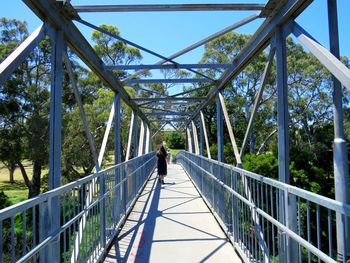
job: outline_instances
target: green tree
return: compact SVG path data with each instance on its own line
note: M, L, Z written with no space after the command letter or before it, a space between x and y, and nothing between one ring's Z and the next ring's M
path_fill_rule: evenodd
M0 88L0 111L2 140L6 140L6 142L2 141L2 145L7 144L3 150L11 150L14 152L9 156L3 152L0 155L3 161L9 164L10 169L13 169L13 164L16 162L20 169L25 183L29 190L29 197L32 197L40 193L42 168L48 163L48 121L49 103L50 57L50 41L44 38L34 50L13 74ZM0 38L0 60L2 60L18 45L28 36L26 23L21 21L2 18L0 22L1 37ZM23 164L24 158L32 161L33 166L32 179L27 173Z
M170 132L167 137L166 140L169 148L170 147L172 149L184 149L185 147L185 141L184 134L181 132Z

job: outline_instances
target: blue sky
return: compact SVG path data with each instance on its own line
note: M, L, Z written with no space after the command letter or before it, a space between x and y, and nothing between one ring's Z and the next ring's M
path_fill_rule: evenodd
M217 12L151 12L141 13L137 12L133 13L89 13L81 14L82 18L96 25L103 24L114 24L119 28L123 37L155 51L165 56L169 56L179 50L188 46L197 41L254 13L254 11L250 12L234 11L219 11ZM328 47L327 0L315 0L297 20L302 26L322 44ZM0 17L14 18L27 21L30 32L34 30L41 22L21 0L3 0L0 11ZM338 0L338 10L341 54L350 57L350 17L347 12L350 10L350 0ZM194 63L199 61L203 53L203 48L199 48L176 60L178 63ZM244 2L261 3L265 2L260 0L253 1L241 0L230 1L224 0L217 1L192 0L184 0L180 3L240 3ZM244 33L253 33L262 22L262 19L258 19L245 26L238 29L237 32ZM177 1L161 0L157 1L135 1L119 0L117 4L134 4L177 3ZM72 5L87 4L116 4L115 0L94 1L92 0L71 0ZM144 58L141 62L145 64L158 62L158 58L143 53ZM89 39L91 34L91 30L83 25L77 24L85 36Z

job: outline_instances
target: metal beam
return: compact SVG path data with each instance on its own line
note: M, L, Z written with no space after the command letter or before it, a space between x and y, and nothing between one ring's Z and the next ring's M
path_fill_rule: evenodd
M282 24L297 16L299 14L313 1L309 0L305 0L301 1L295 0L291 0L287 1L280 1L272 13L258 29L245 46L233 60L232 65L227 71L225 71L217 82L217 86L210 91L207 96L207 100L200 105L190 119L195 118L199 114L200 110L207 106L216 96L219 91L227 86L245 67L250 62L253 57L263 51L269 43L272 36L273 36L276 25ZM186 124L190 124L190 121Z
M338 80L345 86L348 91L350 91L350 71L340 60L324 47L320 44L310 35L298 24L295 21L293 24L293 34L299 39L301 43L305 45L310 51Z
M82 61L111 89L119 92L121 97L125 103L133 109L138 109L138 106L134 102L130 101L130 97L119 80L110 72L104 70L102 61L95 52L95 51L72 21L68 13L62 11L61 6L56 1L40 0L22 0L40 19L50 24L55 28L60 28L63 32L65 38L71 50L75 52ZM146 118L140 110L138 115L147 122Z
M191 122L192 126L193 138L194 140L195 154L197 154L198 156L199 152L199 147L198 136L197 129L193 120Z
M169 122L165 122L152 136L151 139L155 137L157 133L163 129L168 123Z
M151 137L150 134L150 130L149 125L146 125L146 137L145 150L145 154L149 153L150 151L150 141Z
M110 32L100 27L94 25L86 21L79 18L75 20L79 22L100 32L117 39L127 44L137 48L152 55L160 58L174 64L178 64L178 63L160 54L142 46L137 44L122 37L116 34ZM208 79L213 80L209 77L208 77L202 73L194 70L190 68L187 68L187 70L193 73Z
M146 112L145 115L148 116L165 116L163 115L170 116L177 116L186 115L190 115L193 113L189 112L169 112L163 111L165 112Z
M206 98L204 97L164 97L160 98L134 98L131 100L136 101L156 101L154 102L163 101L202 101Z
M168 59L174 59L187 53L203 45L216 38L236 29L254 20L259 17L260 12L250 16L231 25L195 43L175 53L168 57ZM137 76L145 72L147 70L141 70L136 72L130 76L124 79L123 81L130 79L132 79ZM167 60L161 60L154 64L157 65L161 65L167 62Z
M125 161L128 161L130 157L131 146L132 142L133 129L135 116L134 115L134 111L132 111L131 116L130 125L129 129L128 140L126 154Z
M209 68L211 69L222 68L226 68L232 65L230 64L169 64L157 65L151 64L153 65L117 65L105 66L106 71L107 70L155 70L160 69L158 70L175 69L186 69L190 68L195 69L205 69Z
M162 119L156 120L156 119L154 120L150 119L149 122L164 122L162 121L171 122L184 122L188 120L186 119L168 119L166 120Z
M224 161L223 148L224 143L223 142L223 124L222 113L222 109L219 97L217 97L216 106L217 124L217 152L217 159L219 162L223 162Z
M98 163L101 168L103 158L107 144L108 139L109 135L111 129L114 116L115 111L114 107L114 103L113 101L111 108L109 116L107 123L106 129L104 135L101 146L98 158Z
M184 102L182 101L152 101L151 103L147 103L147 105L153 104L155 107L160 106L168 105L170 106L185 107L190 107L196 104L200 103L200 101L187 101L184 105ZM140 108L144 108L143 104L139 104Z
M286 39L283 32L283 28L278 26L275 31L276 49L277 84L277 88L278 110L277 114L278 124L278 167L279 181L290 184L290 178L289 165L290 161L289 152L289 123L288 100L288 85L287 81L288 77L287 68ZM280 190L279 214L280 222L284 224L293 231L297 233L297 222L296 199L289 196L284 192ZM279 242L279 252L280 250L279 258L280 262L296 262L298 259L298 247L296 242L289 237L284 235L280 235Z
M333 93L333 108L334 130L333 155L335 190L335 199L342 203L349 204L350 202L349 186L348 173L349 169L348 164L347 145L344 127L343 98L341 83L332 75ZM338 262L344 262L350 258L350 230L349 226L350 222L349 219L343 218L341 214L337 213L336 215L337 258ZM340 56L339 43L338 23L337 10L337 1L333 1L328 0L328 15L330 47L330 51L337 60Z
M221 105L221 107L224 117L229 134L230 139L235 157L237 165L237 166L241 166L241 160L238 148L234 134L232 128L227 110L224 99L221 93L219 91L218 95Z
M114 150L114 163L115 165L121 163L121 109L120 96L118 92L116 92L114 98L114 111L115 109L114 117L115 115L114 122L114 145L115 143Z
M7 79L10 77L14 70L18 68L20 65L28 56L32 51L45 36L45 27L43 23L29 36L11 53L1 62L0 67L0 86Z
M259 10L263 10L265 6L264 4L253 3L249 4L243 4L237 3L239 4L158 4L136 5L79 5L73 6L77 12L147 12L170 11L244 11Z
M199 154L202 156L204 156L204 138L203 123L201 122L201 118L199 121L200 133L199 131L200 135L199 150Z
M63 73L62 56L64 43L63 42L63 35L61 30L50 28L51 32L51 77L50 100L49 140L49 190L50 190L60 187L61 171L61 160L62 128L62 87ZM46 229L48 232L56 230L60 225L60 201L58 197L52 199L49 209L50 225L51 226ZM46 260L43 256L43 260L51 261L60 258L60 244L59 237L50 244ZM45 233L46 236L49 233Z
M200 90L213 86L216 83L211 83L208 85L206 85L203 87L196 88L182 92L171 95L168 96L170 97L176 97L182 95L183 95L194 92Z
M205 141L207 152L208 159L211 159L211 156L209 143L207 133L205 122L204 116L202 111L200 111L200 117L203 128L203 130Z
M141 156L143 153L144 140L145 130L144 123L145 122L141 121L140 133L139 138L138 153L137 157L138 156Z
M96 170L98 173L100 170L104 150L101 146L100 156L98 158L97 151L95 145L89 126L85 111L82 104L81 97L79 92L78 87L70 61L66 50L63 54L64 61L69 77L78 106L83 123L84 129L87 136L90 148L91 153L95 164ZM82 218L79 222L78 235L75 236L73 252L71 256L71 262L75 262L77 260L79 253L79 249L78 249L81 244L83 236L83 231L85 227L87 214L84 214ZM93 180L91 185L89 188L89 194L85 198L85 207L89 206L91 202L93 194L93 189L96 184L96 180ZM106 132L103 141L105 141L108 136L109 130L107 124ZM106 142L101 144L103 145L107 143Z
M275 47L271 47L267 63L265 66L263 73L260 80L260 86L256 94L256 95L251 115L248 124L240 152L240 157L242 158L245 152L246 146L252 130L253 123L260 101L261 100L265 85L267 81L267 77L266 77L273 63L274 56L275 52Z
M77 102L84 128L86 135L88 139L90 149L95 165L97 173L100 169L100 164L95 145L89 126L87 118L82 102L77 83L75 79L74 73L67 53L66 50L63 54L64 61L73 90L74 95Z
M133 129L134 135L134 145L133 150L134 148L133 157L134 158L138 156L138 136L139 132L138 127L138 120L137 115L138 115L136 111L134 111L134 116L135 116Z
M124 82L126 84L135 84L152 83L197 83L210 82L213 80L209 80L204 78L193 78L191 79L131 79Z
M153 90L150 90L143 87L137 86L139 87L136 87L132 85L127 85L129 86L135 90L142 90L150 93L157 94L162 96L166 96L166 94L164 94L164 93Z
M186 128L188 143L188 151L191 153L193 153L192 142L191 133L188 127Z

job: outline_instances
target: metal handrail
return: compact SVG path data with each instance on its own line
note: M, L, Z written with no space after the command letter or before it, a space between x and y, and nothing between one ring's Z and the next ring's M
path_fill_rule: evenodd
M279 255L279 248L277 244L271 244L271 240L289 238L297 241L298 253L294 257L297 261L302 262L311 260L313 256L325 262L336 262L337 256L333 251L335 247L332 236L335 226L336 213L346 220L350 218L350 205L341 203L332 199L256 174L239 168L184 151L177 155L176 159L183 167L194 182L196 186L231 239L238 251L246 261L266 262L263 256L267 252L259 251L257 231L250 227L256 221L251 218L251 213L246 213L247 209L253 209L260 219L261 224L258 229L264 231L264 240L268 242L268 253L270 257L269 261L274 261ZM278 219L279 214L276 210L281 209L279 197L281 193L288 197L287 201L296 200L297 208L295 212L297 215L298 227L296 231L289 228ZM253 197L251 201L244 195L244 181L238 180L242 175L246 177ZM321 231L326 231L328 235L328 247L321 246ZM327 210L327 222L322 225L320 221L321 210ZM316 214L316 222L311 222L311 214ZM313 230L316 234L311 236ZM253 233L245 233L253 230ZM307 216L303 215L306 211Z
M89 260L95 261L99 260L105 250L113 239L140 192L155 168L156 162L156 154L152 152L119 164L40 195L31 199L7 208L0 210L0 261L22 262L33 261L50 262L50 247L53 242L60 242L62 248L60 261L70 261L72 253L76 253L73 261L82 262ZM61 216L61 225L53 230L50 226L51 221L50 214L51 209L59 209ZM20 236L21 242L17 241L17 235L15 238L15 219L20 215L22 219L22 232ZM102 211L108 215L105 222L100 222L99 215ZM53 198L59 199L60 207L51 207ZM81 242L78 248L75 248L75 238L80 235ZM80 229L79 221L86 220L84 229ZM104 176L104 188L97 179ZM88 191L93 188L93 194L88 196ZM2 247L8 248L4 255ZM104 194L99 191L105 189ZM92 199L87 202L86 197ZM10 244L5 244L7 239ZM106 232L106 236L100 235ZM105 210L100 209L105 206Z

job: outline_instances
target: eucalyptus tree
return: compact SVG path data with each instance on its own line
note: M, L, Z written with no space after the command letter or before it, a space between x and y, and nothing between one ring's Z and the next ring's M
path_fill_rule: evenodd
M29 190L29 198L40 193L42 170L48 163L48 124L49 102L50 58L50 42L47 38L42 41L39 44L7 81L1 86L0 91L1 144L7 147L1 147L1 153L0 155L2 162L7 163L10 170L10 175L15 163L20 169L25 183ZM0 21L0 28L1 32L0 39L0 55L2 60L28 36L27 23L18 20L2 18ZM30 177L23 163L24 159L31 161L33 166L32 176Z

